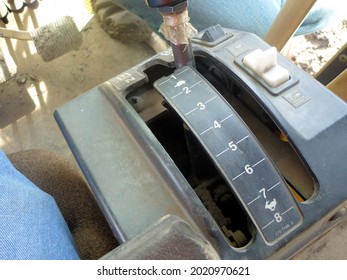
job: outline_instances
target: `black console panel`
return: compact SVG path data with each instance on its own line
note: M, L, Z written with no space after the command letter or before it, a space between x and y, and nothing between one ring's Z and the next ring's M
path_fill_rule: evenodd
M192 42L197 68L184 67L176 70L170 49L157 55L103 83L58 109L55 113L56 119L78 163L119 241L126 242L142 232L157 220L168 214L178 215L209 241L223 259L254 259L289 258L341 221L344 217L347 197L347 105L318 82L276 52L277 65L283 70L274 69L269 78L262 75L243 62L248 54L265 52L271 47L253 34L216 27L202 31ZM282 81L283 71L290 77Z

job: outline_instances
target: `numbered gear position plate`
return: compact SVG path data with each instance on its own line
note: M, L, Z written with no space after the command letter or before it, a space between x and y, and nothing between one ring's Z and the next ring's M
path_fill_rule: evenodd
M303 218L295 200L282 177L272 163L251 132L234 110L214 88L195 70L189 67L184 67L175 71L173 75L162 78L153 85L165 99L177 112L197 138L210 156L232 190L236 194L265 240L269 243L273 243L284 236L296 227L301 224Z

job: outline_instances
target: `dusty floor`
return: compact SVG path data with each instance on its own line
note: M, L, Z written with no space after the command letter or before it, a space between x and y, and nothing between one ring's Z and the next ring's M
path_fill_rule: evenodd
M54 110L68 101L121 72L133 66L154 54L145 44L124 44L111 39L100 27L98 23L83 6L83 0L45 0L40 2L39 9L26 9L22 14L10 14L8 18L10 22L6 27L33 29L48 23L64 15L73 15L79 27L83 27L83 43L80 49L50 62L43 62L42 58L37 54L33 42L29 42L10 39L0 39L0 45L4 53L7 49L17 66L17 75L0 85L0 148L7 153L34 148L53 151L63 155L73 162L73 157L53 117ZM312 258L317 259L347 259L347 222L337 227L297 257L304 259Z
M294 63L295 63L302 69L311 75L314 76L334 55L347 41L347 14L345 19L337 22L331 26L325 28L314 33L295 37L291 41L292 48L289 55Z
M79 16L81 12L73 13L71 7L71 1L64 0L55 5L53 15L49 5L54 1L46 0L41 2L37 10L26 9L22 14L11 14L8 18L10 22L7 27L17 28L23 26L28 26L29 31L49 23L66 14L75 16L77 25L83 25L87 24L82 32L83 36L83 43L79 50L70 52L64 56L49 62L44 62L37 52L32 41L21 41L13 39L1 39L0 45L9 51L17 65L17 76L0 85L0 127L1 131L0 146L6 153L33 148L46 149L58 152L72 159L71 154L57 126L52 114L55 109L73 98L134 65L153 55L153 51L144 44L125 45L112 39L100 29L98 22L94 18L89 22L88 11L84 11L85 18ZM64 10L64 6L69 9L67 14ZM78 7L83 10L83 3ZM74 2L84 2L76 0Z

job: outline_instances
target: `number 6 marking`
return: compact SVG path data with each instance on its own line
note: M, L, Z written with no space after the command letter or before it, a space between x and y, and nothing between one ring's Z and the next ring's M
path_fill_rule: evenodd
M246 173L248 174L252 174L253 173L253 169L250 165L246 165L245 168Z

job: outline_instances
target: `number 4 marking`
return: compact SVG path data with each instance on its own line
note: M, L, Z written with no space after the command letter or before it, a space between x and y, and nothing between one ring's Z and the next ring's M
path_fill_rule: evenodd
M220 123L216 120L214 122L214 128L221 128L221 127Z

